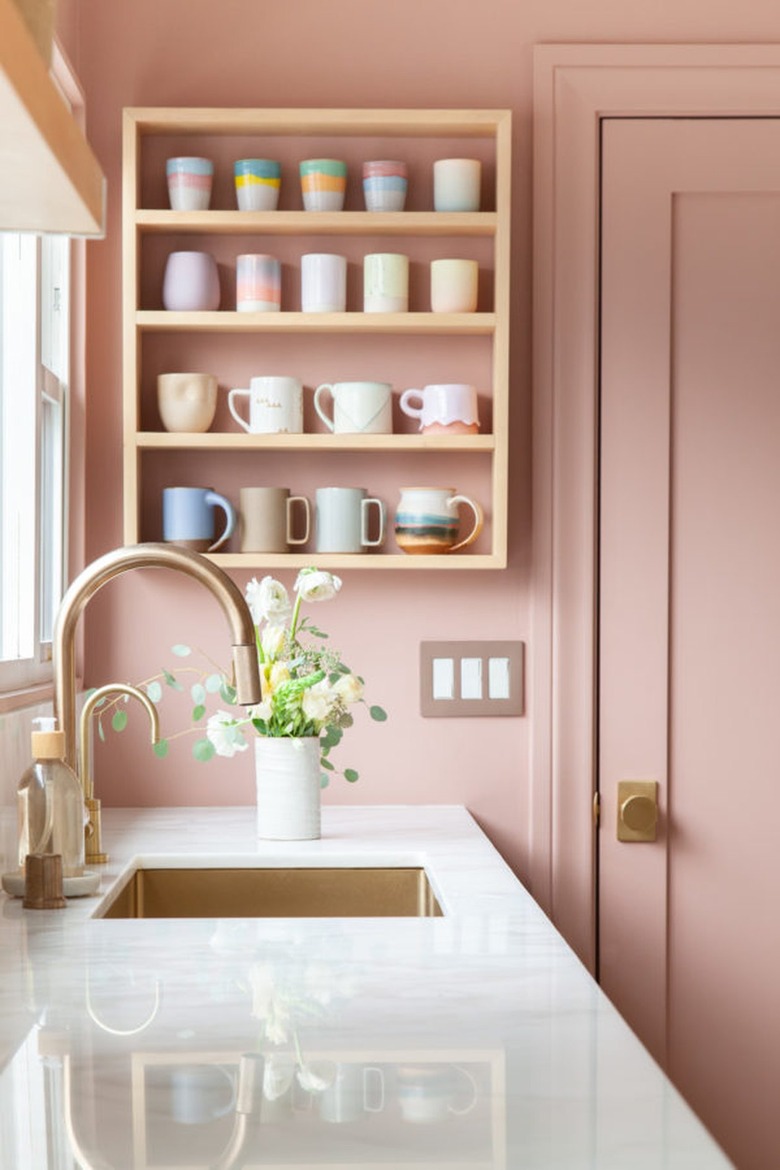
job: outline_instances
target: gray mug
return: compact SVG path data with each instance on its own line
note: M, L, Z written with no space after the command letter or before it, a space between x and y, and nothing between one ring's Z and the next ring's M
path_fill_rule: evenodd
M369 497L366 489L353 487L325 487L316 489L316 551L321 552L346 553L363 553L366 549L380 547L385 540L386 515L384 503L377 498ZM377 510L379 535L373 539L369 538L370 520L370 511L373 507Z

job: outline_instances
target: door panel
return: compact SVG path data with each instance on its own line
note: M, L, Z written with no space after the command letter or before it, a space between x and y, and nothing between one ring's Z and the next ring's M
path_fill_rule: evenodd
M773 812L780 771L780 527L776 519L780 494L780 122L771 118L606 121L603 136L602 361L599 780L603 813L599 838L600 969L603 986L742 1170L765 1170L780 1164L780 1143L774 1116L780 1091L780 835ZM659 780L663 813L657 843L636 845L615 841L616 785L620 778Z

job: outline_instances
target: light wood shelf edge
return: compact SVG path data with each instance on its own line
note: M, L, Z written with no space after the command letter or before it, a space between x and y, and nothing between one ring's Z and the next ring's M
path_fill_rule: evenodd
M509 120L510 112L506 110L395 109L247 108L177 108L128 107L125 114L146 134L203 134L229 136L260 131L267 135L302 136L329 134L356 137L373 135L385 137L494 137L496 126Z
M283 450L287 451L356 452L376 451L425 452L454 452L489 453L496 447L493 434L448 436L443 435L401 434L335 434L327 433L275 434L269 435L228 432L185 433L157 432L138 432L134 439L138 450L241 450L249 452Z
M444 570L497 570L506 568L506 557L492 553L479 554L461 553L434 555L409 555L402 553L326 554L314 550L309 553L209 553L209 559L222 568L256 571L260 569L299 569L315 564L321 570L399 570L403 571Z
M138 310L135 315L136 327L145 332L176 331L219 332L259 332L313 334L322 333L346 333L408 335L430 334L435 335L455 334L470 336L490 336L495 329L496 317L494 313L435 314L430 312L380 313L347 312L342 313L266 312L207 311L197 312L180 312L165 310Z
M298 211L250 212L232 210L215 210L199 212L183 212L160 209L138 209L134 217L137 228L144 233L188 233L237 234L259 232L277 235L350 235L363 233L372 235L490 237L496 233L497 218L494 212L470 213L415 212L375 213L364 211L344 211L335 213Z
M59 232L72 235L103 236L104 230L105 179L95 156L50 77L45 64L16 6L9 0L0 0L0 166L4 174L0 202L0 227L4 230Z

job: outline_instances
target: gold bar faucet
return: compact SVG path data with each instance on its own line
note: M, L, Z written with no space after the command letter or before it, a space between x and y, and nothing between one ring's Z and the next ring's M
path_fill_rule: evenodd
M204 556L185 548L165 543L145 543L114 550L92 562L74 580L64 595L55 623L53 645L55 686L54 711L65 737L65 760L76 771L77 765L75 654L75 631L80 616L90 599L107 582L133 569L151 567L169 568L193 578L205 586L218 601L229 622L232 638L234 680L239 704L250 706L260 702L261 695L254 625L250 611L240 591L231 578Z

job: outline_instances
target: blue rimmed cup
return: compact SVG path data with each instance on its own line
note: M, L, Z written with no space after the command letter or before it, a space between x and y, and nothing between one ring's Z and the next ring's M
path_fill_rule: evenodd
M244 211L271 211L277 209L281 180L281 166L278 161L265 159L241 159L234 162L234 179L238 209Z
M299 169L304 209L308 211L339 211L343 209L346 191L347 171L347 164L343 161L331 159L309 159L300 162Z
M182 211L196 211L208 209L210 201L214 169L213 161L202 157L182 156L167 159L166 172L170 205L173 210Z

